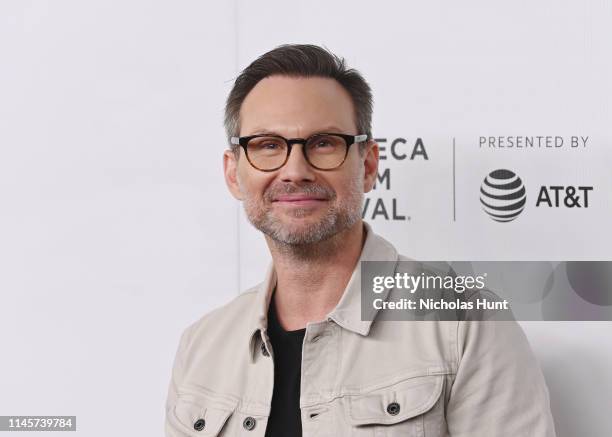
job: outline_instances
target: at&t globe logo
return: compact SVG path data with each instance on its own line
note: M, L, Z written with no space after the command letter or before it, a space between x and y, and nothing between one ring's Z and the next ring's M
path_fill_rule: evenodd
M526 191L521 179L512 171L505 169L499 169L491 172L484 180L481 186L480 193L480 200L484 210L488 214L490 218L498 222L508 222L514 220L524 209L526 202Z

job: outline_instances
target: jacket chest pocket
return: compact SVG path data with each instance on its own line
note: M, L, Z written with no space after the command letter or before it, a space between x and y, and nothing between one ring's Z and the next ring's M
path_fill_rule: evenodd
M407 379L382 387L356 394L346 396L344 400L344 414L350 430L346 435L355 436L386 437L440 437L446 435L443 399L442 393L445 379L445 375L427 375Z
M176 400L167 413L166 428L166 437L233 437L237 436L258 437L264 437L267 422L267 414L260 408L255 408L251 411L240 411L238 399L230 396L213 393L199 387L188 386L178 389Z
M166 432L166 437L220 437L226 435L228 420L236 408L236 403L228 398L214 395L187 388L179 391L175 403L167 413Z

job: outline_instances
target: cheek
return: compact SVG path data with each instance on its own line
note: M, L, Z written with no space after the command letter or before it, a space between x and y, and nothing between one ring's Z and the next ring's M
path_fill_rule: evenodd
M353 156L351 160L347 159L343 165L346 165L345 172L339 176L338 180L334 182L334 186L338 187L337 191L339 196L341 192L344 197L355 195L355 190L363 193L364 171L364 166L362 161Z
M261 172L255 173L250 169L239 165L237 172L237 181L242 193L251 198L262 198L265 190L268 186L272 178L265 173Z
M335 190L337 198L343 200L350 199L363 194L363 183L362 176L358 172L354 172L349 175L337 180L330 181L330 186Z

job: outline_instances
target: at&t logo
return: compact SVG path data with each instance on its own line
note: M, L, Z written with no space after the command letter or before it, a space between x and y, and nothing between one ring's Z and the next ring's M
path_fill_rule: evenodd
M491 172L484 180L481 186L480 193L480 200L484 210L489 216L492 219L499 222L508 222L514 220L524 209L526 202L526 191L522 181L514 172L506 169L499 169Z

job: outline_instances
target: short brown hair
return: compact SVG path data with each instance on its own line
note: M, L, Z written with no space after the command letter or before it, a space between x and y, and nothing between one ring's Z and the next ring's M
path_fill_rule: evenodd
M371 139L371 123L373 106L371 89L369 85L358 71L347 67L344 58L339 57L325 48L308 44L284 44L260 56L248 66L238 75L226 101L224 122L226 133L228 138L239 135L240 127L239 113L243 102L248 94L262 79L274 75L280 75L298 77L321 77L334 79L348 92L351 97L355 111L354 115L358 134L366 134Z

